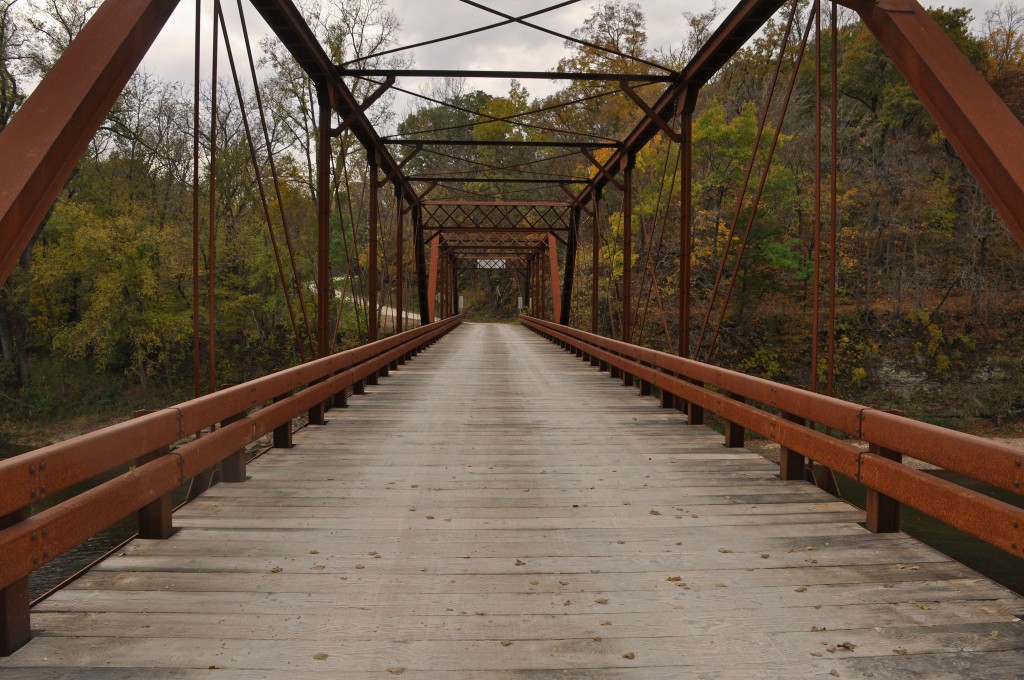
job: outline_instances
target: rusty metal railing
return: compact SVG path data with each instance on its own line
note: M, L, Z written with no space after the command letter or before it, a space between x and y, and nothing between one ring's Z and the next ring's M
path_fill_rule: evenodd
M1024 557L1024 510L901 463L906 456L1024 496L1024 452L1015 447L921 422L898 415L604 337L535 318L520 317L525 326L631 385L638 380L641 394L650 394L654 385L663 392L663 405L669 405L668 394L684 402L692 424L702 423L705 409L724 419L726 446L743 446L744 427L781 445L780 476L787 480L803 479L807 458L863 484L867 488L866 527L875 532L898 531L901 502L1018 557ZM810 421L868 444L868 450L806 426Z
M360 394L364 384L385 375L457 326L463 317L456 316L285 370L0 462L0 655L8 655L30 639L28 575L131 513L139 512L139 536L147 538L165 538L171 534L171 492L219 465L224 482L242 482L245 478L244 446L272 432L275 446L291 447L292 420L307 410L313 417L324 408L344 406L348 387ZM30 517L31 505L123 465L135 465L129 471ZM210 427L217 429L195 437Z

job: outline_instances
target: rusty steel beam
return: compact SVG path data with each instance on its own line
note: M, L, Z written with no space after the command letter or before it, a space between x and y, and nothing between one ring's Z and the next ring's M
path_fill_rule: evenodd
M886 0L877 4L847 0L844 4L857 11L882 48L897 67L978 183L1019 244L1024 248L1024 126L917 0Z
M469 177L419 176L408 176L406 180L411 181L438 183L484 183L507 184L511 183L520 184L559 184L563 185L586 184L591 180L583 178L501 178Z
M411 206L419 200L419 196L402 174L399 163L388 150L351 91L336 73L334 66L292 0L249 0L317 87L329 87L334 93L333 107L343 120L351 120L349 129L368 152L380 151L380 168L395 184Z
M330 224L331 202L330 185L332 157L330 128L332 111L326 90L322 90L318 93L319 105L319 123L317 145L317 216L318 230L317 253L317 308L318 356L323 357L329 354L333 345L330 335L331 280L330 271Z
M547 246L549 262L550 284L553 314L553 318L556 320L560 319L562 306L561 292L558 285L559 278L558 263L557 242L553 234L548 234L547 239Z
M474 140L406 139L385 138L381 140L383 144L392 145L415 146L484 146L495 147L562 148L597 149L612 148L620 148L620 144L616 142L562 141L496 140Z
M5 282L38 229L67 179L112 106L177 4L177 0L106 0L31 95L0 135L0 270L0 286Z
M559 80L588 81L620 81L624 79L631 82L646 83L671 82L675 76L668 74L611 74L592 72L520 71L438 69L350 69L340 67L336 68L337 75L366 78L387 77L446 78L475 78Z
M417 287L417 296L421 325L426 325L430 319L427 287L428 283L428 275L425 251L425 243L423 237L423 224L422 205L414 204L412 208L413 234L416 265Z
M510 208L521 207L535 207L558 208L568 209L572 204L567 202L547 201L471 201L449 200L424 200L421 205L428 206L474 207L506 207Z
M428 322L432 323L435 319L435 308L438 286L438 277L439 243L437 239L433 239L430 245L430 253L428 275L428 281L426 289L427 303L427 316Z
M687 110L691 111L700 89L773 15L784 4L784 0L741 0L706 43L649 109L664 121ZM595 174L590 185L582 191L575 201L577 205L586 205L592 201L594 193L609 183L608 176L618 174L626 154L639 152L661 129L658 124L648 113L643 118L622 142L622 146L612 154Z
M578 245L578 233L582 210L579 206L574 206L570 215L570 225L566 247L565 265L563 278L561 298L563 302L560 314L557 319L562 325L568 325L572 304L573 287L575 274L575 267Z

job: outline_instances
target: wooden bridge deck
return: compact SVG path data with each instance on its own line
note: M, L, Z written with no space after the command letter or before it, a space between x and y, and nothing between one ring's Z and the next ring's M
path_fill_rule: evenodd
M34 610L35 640L0 665L4 680L31 678L446 678L830 678L1020 678L1024 663L1024 600L905 535L872 535L858 525L862 513L804 483L782 483L774 465L747 451L723 449L720 436L630 391L520 327L467 324L330 417L327 426L302 429L293 450L274 450L250 466L251 479L240 485L219 485L174 516L180 531L168 541L137 541Z

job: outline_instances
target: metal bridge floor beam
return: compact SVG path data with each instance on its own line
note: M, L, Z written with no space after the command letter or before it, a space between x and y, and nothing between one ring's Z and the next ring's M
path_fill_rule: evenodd
M138 540L33 611L36 638L0 665L2 678L387 678L630 678L656 680L688 678L1016 677L1024 663L1024 600L903 534L870 534L857 523L862 514L804 482L782 482L776 466L743 449L725 449L720 435L631 391L520 327L466 323L426 353L328 415L329 423L301 430L292 449L272 451L250 465L246 484L216 486L174 517L179 532L167 541Z

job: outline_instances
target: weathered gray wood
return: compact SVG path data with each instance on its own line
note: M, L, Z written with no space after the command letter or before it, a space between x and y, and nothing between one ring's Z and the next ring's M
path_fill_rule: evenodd
M804 482L781 482L775 466L743 449L725 449L721 436L615 382L528 332L511 326L466 325L332 414L327 425L298 431L291 449L273 450L250 465L246 485L218 485L174 516L179 532L167 541L137 541L34 609L35 639L0 665L3 680L38 678L106 680L218 677L230 680L274 678L379 678L400 675L430 680L583 678L636 680L833 677L1010 678L1024 665L1024 600L903 534L874 535L860 527L864 514Z

